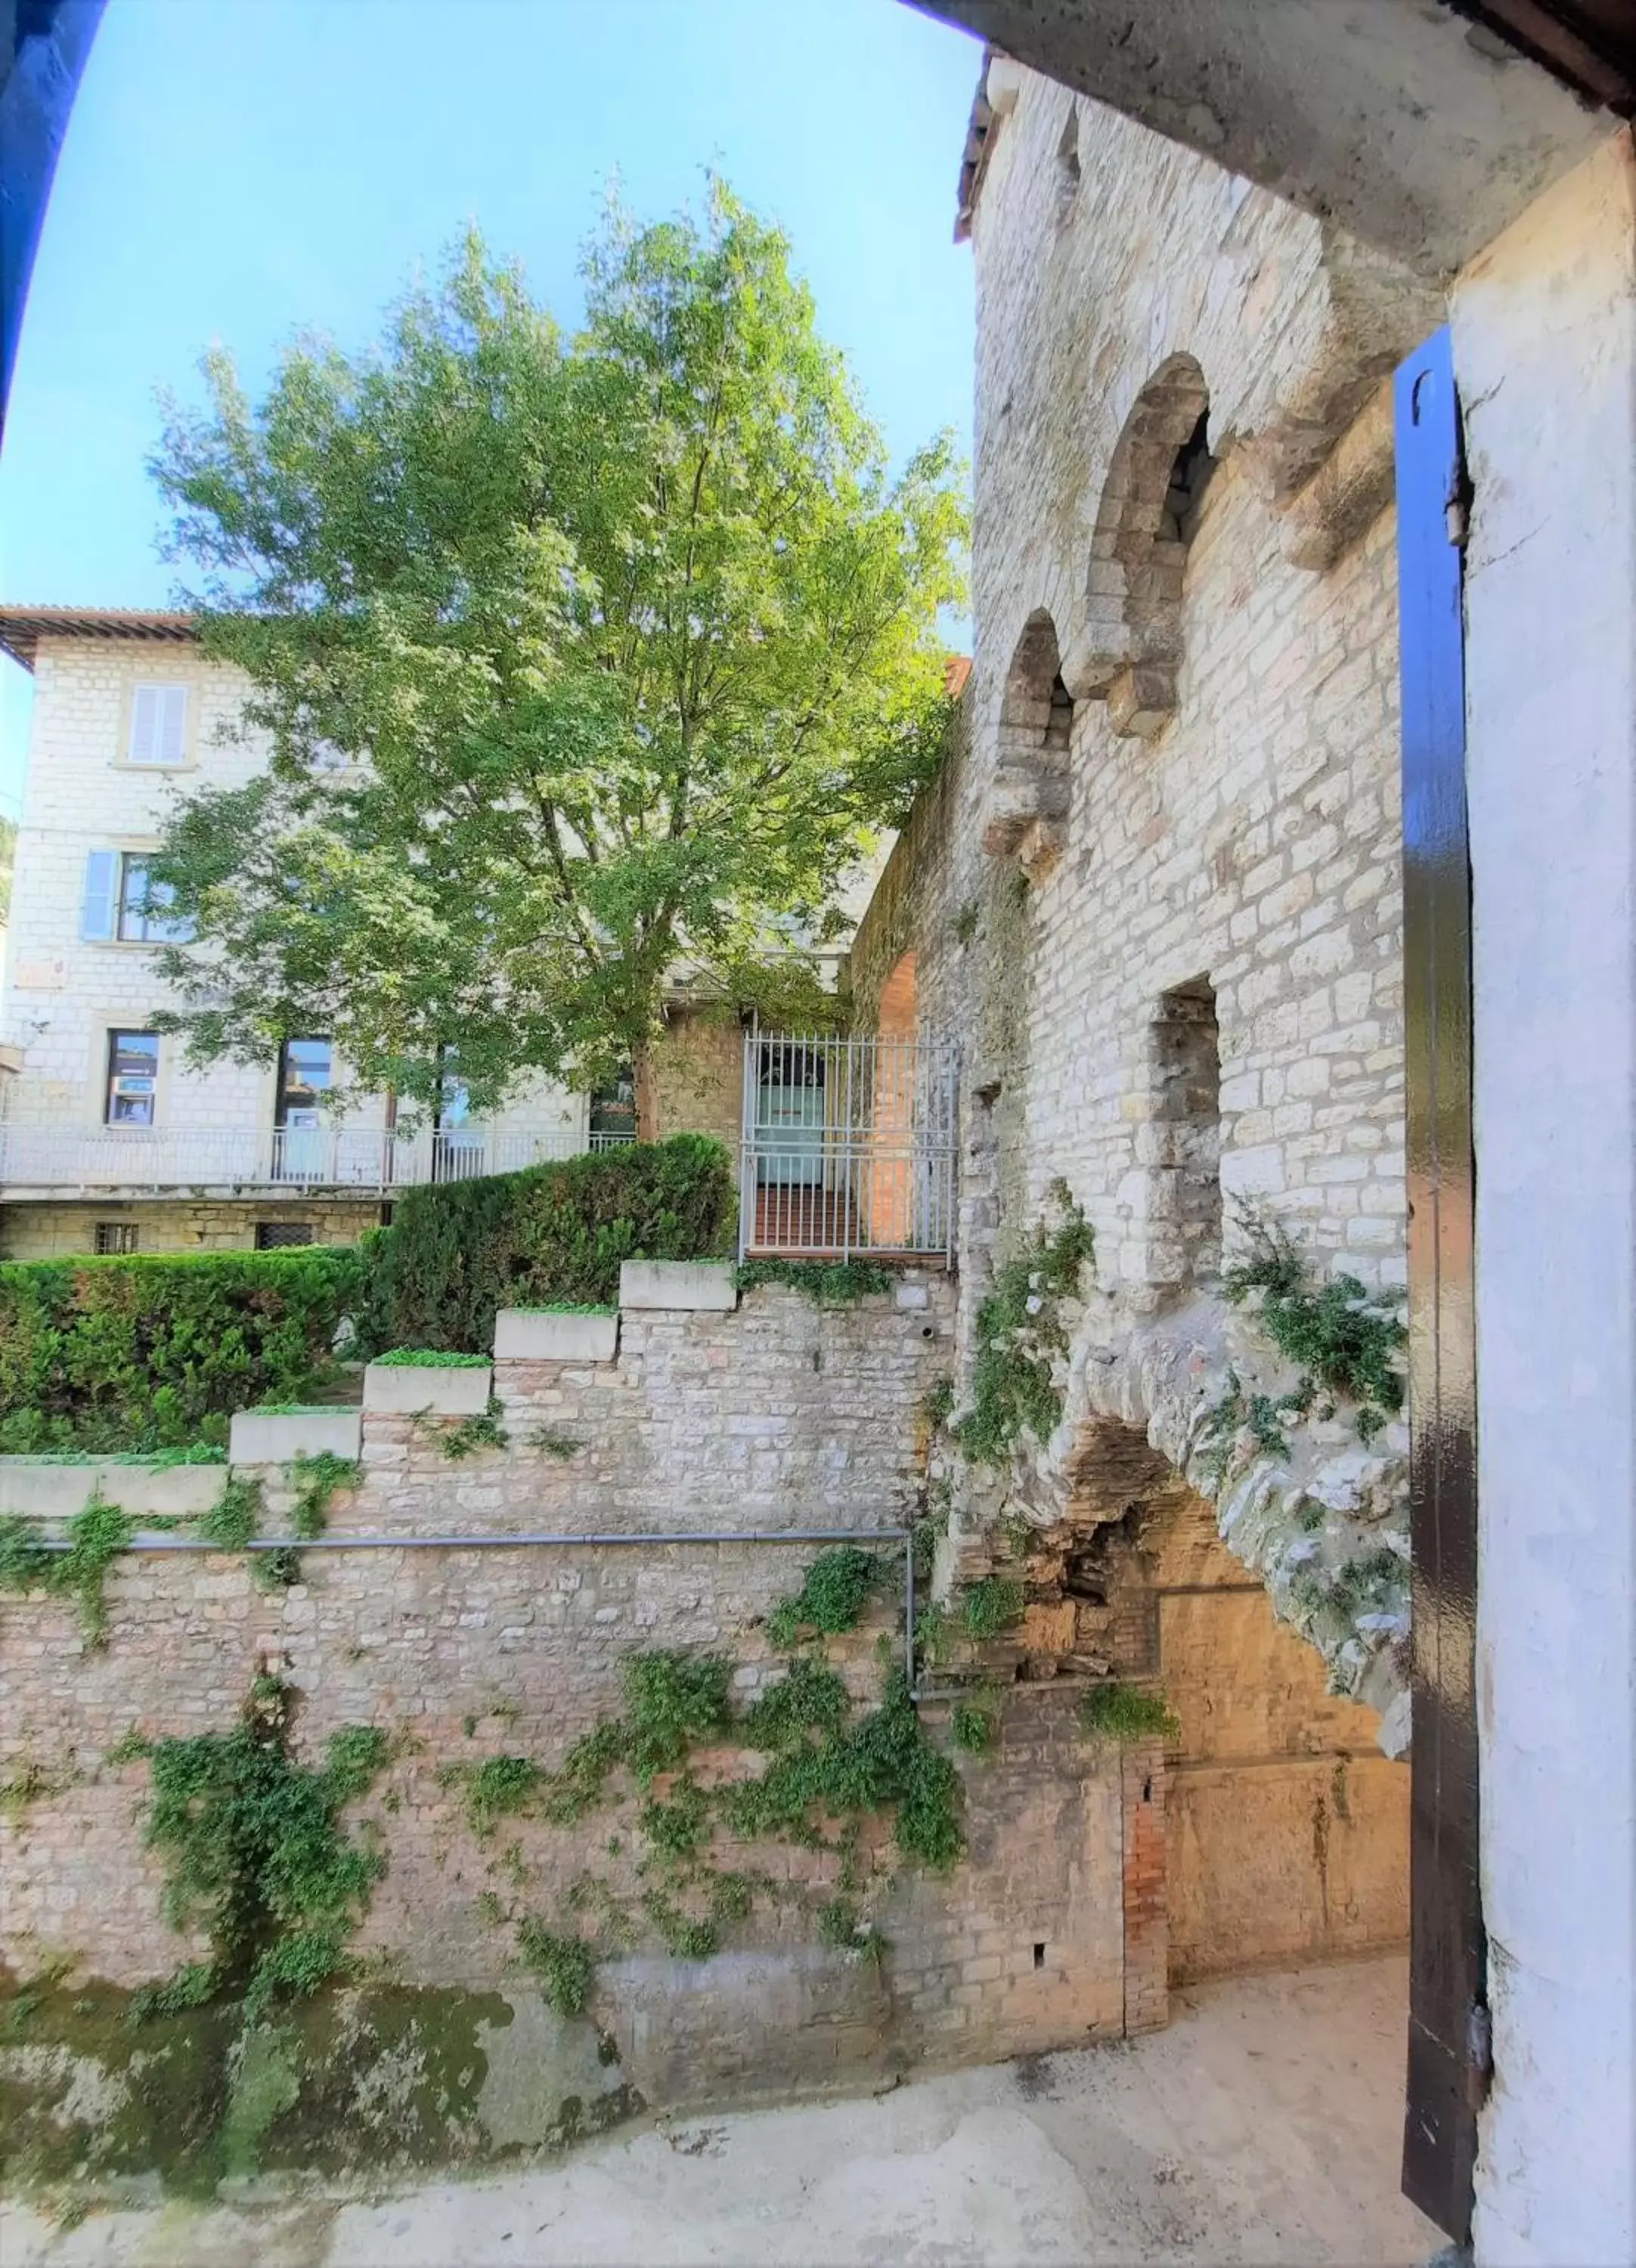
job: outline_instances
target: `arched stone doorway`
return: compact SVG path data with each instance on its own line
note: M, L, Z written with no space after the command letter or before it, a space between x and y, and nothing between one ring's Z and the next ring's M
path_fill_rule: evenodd
M1161 1746L1146 1741L1127 1751L1124 1847L1127 2029L1163 2021L1168 1987L1259 1970L1295 1967L1407 1947L1409 1767L1381 1753L1377 1712L1328 1691L1323 1658L1274 1612L1264 1586L1220 1540L1213 1507L1187 1484L1134 1427L1103 1419L1087 1425L1073 1456L1068 1517L1030 1538L1024 1565L1029 1606L1021 1634L1025 1674L1105 1679L1163 1696L1177 1727Z

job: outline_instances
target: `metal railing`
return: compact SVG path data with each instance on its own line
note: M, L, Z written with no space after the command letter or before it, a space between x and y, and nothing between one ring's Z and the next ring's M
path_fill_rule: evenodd
M842 1257L878 1253L933 1255L952 1261L955 1226L956 1055L943 1040L768 1035L755 1029L745 1037L740 1253Z
M408 1134L388 1130L341 1127L308 1130L115 1128L74 1130L0 1126L0 1194L27 1189L56 1190L208 1189L387 1193L409 1187L478 1177L627 1145L634 1137L563 1130L487 1132L477 1127Z

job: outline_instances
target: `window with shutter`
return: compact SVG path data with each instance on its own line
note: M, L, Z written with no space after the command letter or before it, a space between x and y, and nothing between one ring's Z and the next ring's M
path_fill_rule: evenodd
M133 692L128 760L133 764L160 767L178 767L185 762L188 688L184 684L137 684Z
M114 938L118 916L121 870L121 854L110 850L93 850L87 856L82 906L82 937L88 941L110 941Z

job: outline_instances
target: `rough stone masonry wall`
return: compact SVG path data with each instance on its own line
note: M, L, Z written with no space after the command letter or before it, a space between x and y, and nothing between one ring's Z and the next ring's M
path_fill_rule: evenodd
M33 1203L0 1206L0 1259L26 1261L93 1254L99 1224L122 1224L136 1227L139 1253L158 1253L252 1248L258 1224L309 1226L313 1242L351 1243L381 1219L381 1204L314 1197L295 1202L228 1202L210 1200L141 1203L113 1202L72 1205Z
M1338 1687L1389 1712L1382 1736L1396 1752L1406 1738L1406 1429L1393 1425L1365 1448L1345 1413L1292 1426L1286 1458L1243 1440L1223 1486L1198 1456L1205 1420L1229 1379L1276 1395L1295 1382L1248 1316L1230 1312L1179 1234L1195 1213L1195 1253L1211 1250L1198 1189L1178 1208L1176 1164L1217 1159L1228 1258L1241 1199L1294 1236L1315 1279L1344 1269L1389 1299L1406 1279L1394 514L1378 379L1415 289L1267 194L1012 64L973 229L978 309L974 666L967 753L939 788L937 823L908 829L898 857L925 870L888 880L893 925L932 973L925 1010L962 1036L962 1363L992 1257L1016 1249L1063 1181L1096 1235L1085 1303L1070 1310L1063 1422L1052 1440L969 1502L969 1517L1054 1522L1072 1513L1081 1447L1103 1416L1138 1428L1218 1501L1222 1532L1291 1615L1333 1571L1367 1557L1401 1570L1369 1625L1319 1634ZM1167 402L1177 447L1203 402L1213 467L1185 541L1153 549L1168 475L1139 515L1144 458L1124 436L1139 400ZM1177 1128L1166 1039L1179 1006L1218 1026L1220 1071L1215 1125ZM1115 650L1133 657L1144 701L1121 693Z
M356 1946L378 1979L531 2000L515 1931L525 1916L602 1940L593 2016L618 2042L623 2075L653 2104L722 2100L887 2074L918 2059L961 2060L1120 2032L1127 2019L1121 1889L1128 1807L1162 1800L1161 1759L1129 1791L1117 1757L1078 1735L1069 1691L1017 1688L988 1756L962 1760L969 1857L948 1876L873 1874L888 1844L885 1821L865 1832L863 1907L887 1940L880 1962L820 1942L814 1914L835 1890L837 1858L782 1843L719 1850L718 1860L771 1879L713 1960L673 1960L640 1924L644 1845L628 1795L566 1830L522 1816L480 1836L466 1808L470 1768L503 1753L555 1766L573 1740L621 1707L620 1673L631 1654L660 1647L730 1653L744 1699L777 1670L764 1619L819 1549L733 1543L592 1549L461 1546L306 1553L294 1587L264 1593L236 1556L132 1555L108 1573L109 1644L87 1653L66 1604L0 1601L0 1778L34 1792L0 1813L4 1962L26 1975L61 1960L123 1985L163 1975L198 1947L160 1921L161 1868L141 1838L145 1763L112 1761L119 1741L227 1729L256 1670L271 1666L297 1692L296 1748L313 1757L338 1727L368 1722L405 1737L394 1764L354 1815L379 1837L387 1867ZM949 1286L933 1278L832 1314L777 1286L749 1294L736 1314L629 1314L616 1366L497 1365L510 1446L450 1464L428 1425L366 1417L364 1485L333 1506L329 1532L414 1535L837 1527L861 1534L904 1521L917 1494L917 1406L948 1361ZM889 1575L865 1625L830 1651L855 1693L873 1698L902 1652L902 1545L888 1545ZM1131 1997L1144 2022L1163 2019L1162 1938ZM741 1776L749 1760L726 1749L695 1758L700 1778ZM582 1443L571 1462L527 1441L538 1425ZM619 1904L639 1917L630 1942L607 1918Z

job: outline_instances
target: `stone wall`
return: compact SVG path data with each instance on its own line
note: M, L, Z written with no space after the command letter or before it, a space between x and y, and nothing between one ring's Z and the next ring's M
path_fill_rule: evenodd
M756 1883L754 1904L712 1960L675 1959L658 1948L644 1901L663 1878L638 1824L639 1792L625 1782L573 1828L522 1812L484 1833L469 1812L470 1774L487 1757L510 1754L556 1767L572 1742L619 1708L624 1663L655 1648L728 1654L741 1704L783 1670L765 1623L821 1547L735 1540L738 1533L820 1527L866 1535L911 1513L925 1449L918 1403L947 1364L950 1287L927 1278L840 1313L822 1313L781 1286L750 1294L738 1314L627 1314L616 1364L497 1364L497 1385L511 1444L451 1464L435 1424L365 1415L365 1479L332 1506L328 1538L387 1537L384 1549L307 1548L292 1587L261 1590L241 1555L139 1550L108 1571L108 1644L87 1651L68 1604L0 1600L0 1772L17 1796L0 1814L4 1962L26 1976L60 1961L120 1986L162 1975L201 1947L160 1920L161 1866L141 1836L145 1762L118 1762L119 1742L227 1729L257 1671L270 1668L295 1691L297 1753L313 1759L343 1725L373 1723L394 1736L395 1760L354 1814L387 1862L355 1948L377 1982L529 1999L516 1932L527 1917L600 1940L593 2017L617 2044L623 2075L650 2103L709 2102L885 2076L910 2064L1035 2050L1119 2032L1126 2020L1122 1764L1080 1734L1071 1688L1020 1687L1006 1696L991 1750L960 1759L968 1857L947 1877L892 1864L888 1820L867 1821L851 1864L859 1907L883 1940L878 1960L822 1943L815 1921L848 1863L841 1848L717 1841L713 1862ZM886 1574L865 1622L829 1652L859 1701L873 1700L903 1653L903 1543L882 1544ZM579 1546L505 1542L507 1534L694 1535L707 1525L729 1541ZM756 1768L728 1742L692 1759L704 1783ZM536 1425L580 1444L571 1462L527 1438ZM927 1703L932 1737L947 1740L947 1712ZM1143 2021L1162 2017L1148 1974ZM285 1493L268 1491L275 1530Z
M643 1140L660 1140L682 1132L712 1134L726 1145L736 1167L741 1132L743 1079L743 1035L739 1012L729 1005L674 1005L667 1012L666 1028L649 1050L637 1078L638 1133Z
M1387 1713L1382 1736L1396 1754L1406 1740L1406 1428L1392 1424L1366 1446L1345 1410L1289 1425L1285 1454L1246 1433L1224 1468L1199 1455L1212 1415L1233 1393L1285 1395L1300 1376L1220 1294L1219 1268L1245 1251L1241 1205L1292 1236L1315 1283L1345 1270L1389 1306L1406 1278L1395 562L1389 424L1379 390L1381 337L1360 314L1371 293L1414 290L1271 195L1007 62L973 229L978 316L973 671L967 736L906 828L854 951L854 994L866 1026L895 954L916 952L922 1018L962 1045L960 1366L968 1379L976 1307L994 1263L1019 1249L1063 1187L1094 1231L1095 1261L1068 1321L1062 1425L1002 1476L957 1478L957 1524L1064 1517L1103 1418L1134 1425L1220 1504L1222 1533L1323 1650L1338 1687ZM1302 1612L1320 1577L1360 1563L1397 1570L1372 1594L1367 1624Z
M380 1203L313 1197L298 1200L107 1202L75 1204L33 1203L0 1205L0 1259L25 1261L91 1254L95 1250L97 1227L102 1224L121 1224L135 1227L139 1254L253 1248L259 1223L309 1225L314 1242L350 1243L381 1219Z
M451 1466L416 1420L368 1415L365 1426L364 1484L343 1516L344 1525L372 1531L409 1524L436 1532L537 1528L615 1534L906 1526L916 1515L924 1483L925 1437L916 1410L950 1366L954 1285L940 1273L903 1270L889 1292L868 1294L853 1307L823 1311L794 1289L772 1285L748 1292L733 1313L627 1309L621 1317L617 1360L606 1364L505 1361L495 1365L495 1389L511 1444L505 1456Z

